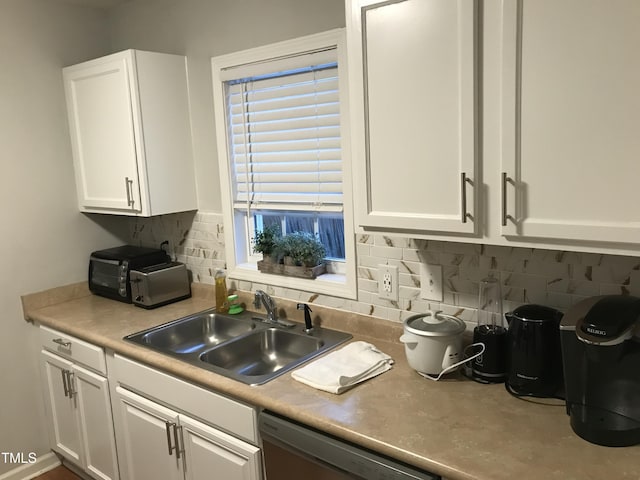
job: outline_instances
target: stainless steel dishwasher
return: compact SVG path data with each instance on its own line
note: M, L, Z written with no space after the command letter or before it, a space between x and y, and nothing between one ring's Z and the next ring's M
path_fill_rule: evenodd
M263 443L263 452L266 480L351 480L355 479L368 480L441 480L439 476L422 471L302 425L269 412L262 412L259 416L259 427Z

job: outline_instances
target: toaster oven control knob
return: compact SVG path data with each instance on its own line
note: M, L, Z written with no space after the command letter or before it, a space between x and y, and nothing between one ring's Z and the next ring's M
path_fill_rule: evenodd
M122 287L120 289L119 287L119 292L120 296L125 297L127 296L127 292L126 288Z

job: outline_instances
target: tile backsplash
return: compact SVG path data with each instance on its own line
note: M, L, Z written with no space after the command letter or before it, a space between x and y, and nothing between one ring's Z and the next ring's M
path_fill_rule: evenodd
M267 285L255 285L250 282L231 282L230 287L249 291L262 288L272 295L293 300L309 302L399 322L412 314L438 309L462 318L471 328L475 321L479 281L489 275L501 280L505 312L525 303L538 303L564 310L585 297L603 294L628 294L640 296L640 258L635 257L539 249L424 240L402 237L379 235L357 235L358 287L358 300L350 300ZM194 282L212 284L216 269L226 267L223 220L220 214L204 212L188 212L149 218L131 218L129 231L131 244L157 247L166 239L169 243L169 251L176 260L185 263L193 275ZM432 302L421 298L421 264L442 265L444 301ZM378 267L381 263L397 266L399 274L399 300L396 302L378 298Z
M219 268L226 268L222 215L212 213L190 212L179 213L146 218L140 217L132 217L129 221L130 244L158 248L164 240L169 242L167 250L173 260L185 263L192 274L194 282L213 284L215 272Z

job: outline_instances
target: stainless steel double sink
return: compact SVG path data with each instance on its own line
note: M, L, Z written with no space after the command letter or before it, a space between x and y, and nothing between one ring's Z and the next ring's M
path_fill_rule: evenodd
M174 357L189 363L250 385L261 385L350 339L351 335L343 332L316 327L309 335L304 330L304 326L296 323L291 326L270 323L262 317L252 312L245 312L235 315L216 313L214 308L124 337L124 339Z

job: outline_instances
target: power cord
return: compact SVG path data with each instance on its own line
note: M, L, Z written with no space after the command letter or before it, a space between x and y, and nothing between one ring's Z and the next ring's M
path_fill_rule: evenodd
M461 361L454 364L448 367L443 370L435 377L426 373L418 372L423 377L434 381L438 381L445 374L450 372L454 370L458 367L478 357L484 353L486 347L483 342L478 342L467 346L464 350L465 355L469 347L481 347L481 350L470 357L466 358Z

